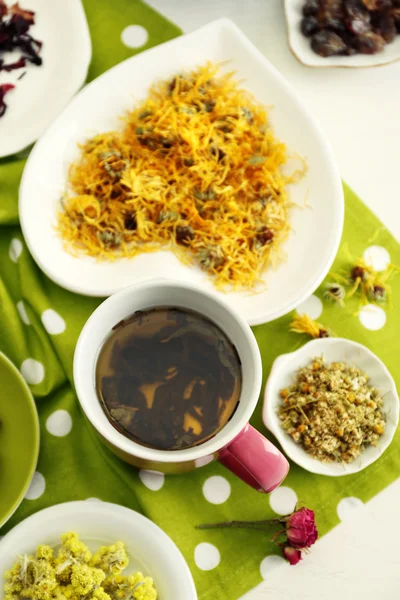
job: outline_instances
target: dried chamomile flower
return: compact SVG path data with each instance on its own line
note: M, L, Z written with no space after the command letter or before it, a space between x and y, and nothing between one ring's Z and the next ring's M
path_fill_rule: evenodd
M291 386L280 391L282 402L278 410L281 426L308 454L322 462L338 462L351 463L369 445L376 446L385 430L385 421L383 413L383 402L380 392L368 383L368 375L355 366L340 362L325 363L322 358L316 358L308 365L298 371L294 382Z

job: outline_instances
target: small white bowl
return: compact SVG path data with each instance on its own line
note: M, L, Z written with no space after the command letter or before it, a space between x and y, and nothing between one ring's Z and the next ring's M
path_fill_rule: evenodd
M331 476L342 476L358 472L375 462L390 445L399 421L399 400L394 381L387 368L379 358L363 345L343 338L324 338L311 341L296 351L279 356L274 362L265 389L263 412L263 420L265 425L274 435L281 445L285 454L296 463L308 471L319 474ZM279 394L280 390L289 386L293 383L297 370L309 364L311 360L322 355L327 363L338 361L347 363L356 366L369 375L371 385L376 388L382 393L384 404L383 410L387 420L385 431L377 447L369 446L350 464L334 463L324 463L311 457L282 429L277 412L281 399Z
M382 52L372 55L360 54L356 54L352 56L334 56L325 58L318 55L311 49L310 43L310 39L304 36L300 29L300 24L302 17L302 10L305 0L284 0L284 8L287 24L289 43L291 50L298 60L303 64L310 67L344 67L350 68L379 66L391 63L400 60L400 35L397 35L394 41L386 46Z
M182 555L174 543L159 527L143 516L125 507L100 501L89 500L60 504L43 510L26 519L9 532L0 543L0 578L15 562L17 555L33 553L39 544L60 545L60 535L69 531L73 531L79 534L80 538L93 551L101 545L108 545L119 540L125 543L130 559L128 572L139 570L153 578L160 600L197 600L197 594L191 573ZM0 600L4 597L3 585L0 585Z

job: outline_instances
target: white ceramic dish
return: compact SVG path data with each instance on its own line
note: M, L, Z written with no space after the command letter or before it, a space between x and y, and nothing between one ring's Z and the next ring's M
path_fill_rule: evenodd
M223 19L210 24L192 33L142 53L116 66L93 82L77 95L39 141L31 153L23 175L20 191L20 219L26 241L35 260L46 274L60 285L78 293L95 296L107 296L131 284L148 279L163 277L197 283L204 289L229 298L230 304L252 325L277 318L293 309L318 286L327 273L337 251L343 224L343 194L341 182L331 150L312 117L280 74L251 43L231 21ZM77 143L98 132L119 127L118 117L136 100L146 96L148 88L155 80L168 77L184 68L189 69L208 61L231 61L224 68L237 70L238 75L262 102L272 106L271 119L277 136L286 142L289 149L305 157L309 165L307 176L298 184L289 187L292 201L303 205L306 198L310 208L292 209L293 230L284 248L288 258L274 271L270 270L265 274L266 287L257 293L231 293L227 295L216 291L212 283L200 269L184 265L170 252L143 254L133 259L123 259L112 262L98 262L88 257L74 257L66 252L54 228L60 196L65 188L68 166L77 154Z
M331 476L341 476L359 472L377 460L387 448L391 442L397 427L399 419L399 400L394 381L387 368L379 358L363 345L343 338L324 338L309 342L297 351L279 356L273 364L265 390L263 410L263 420L268 429L272 432L279 442L287 456L303 468L314 473ZM385 431L378 446L368 446L359 457L349 464L329 463L323 463L311 457L285 433L281 427L277 413L277 408L281 402L279 391L288 386L293 382L296 371L310 362L313 358L322 355L327 363L338 361L354 364L369 375L371 385L380 390L384 400L384 411L387 421Z
M66 532L73 531L78 533L82 541L86 543L92 551L103 545L107 545L118 540L124 541L130 558L129 571L139 570L145 574L151 575L158 591L160 600L198 600L192 576L182 555L170 538L156 525L138 513L124 507L99 501L90 501L73 502L57 505L43 510L26 519L9 532L0 543L0 578L13 565L17 556L33 552L39 544L59 545L61 535ZM0 585L0 600L4 597L3 585Z
M21 4L25 8L35 11L35 22L30 31L33 37L43 41L43 46L40 54L44 63L39 67L30 64L25 69L7 73L0 72L0 83L14 83L17 87L7 94L6 101L8 107L6 113L0 120L0 157L17 153L33 143L53 120L85 81L91 57L91 40L81 0L26 0ZM11 60L16 60L21 55L17 51L8 55ZM27 73L22 79L18 80L23 70Z
M284 0L284 8L287 24L289 44L293 53L300 62L309 67L342 67L347 68L380 66L400 60L400 35L396 36L395 40L391 43L385 46L383 52L373 55L356 54L352 56L335 56L324 58L314 53L310 46L310 40L301 33L300 24L302 17L302 10L305 0Z

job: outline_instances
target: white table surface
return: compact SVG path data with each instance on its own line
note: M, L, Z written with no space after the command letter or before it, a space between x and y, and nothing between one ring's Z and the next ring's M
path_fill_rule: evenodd
M184 32L189 32L217 18L228 17L237 23L250 39L292 84L311 109L332 145L342 176L399 240L400 229L400 63L369 69L312 69L302 66L290 52L287 41L282 0L147 0L149 4L181 27ZM243 598L247 600L336 600L384 600L397 600L400 596L400 554L398 540L400 529L397 516L400 503L400 479L368 503L355 511L348 519L318 542L309 556L296 567L284 566L271 570L265 581Z

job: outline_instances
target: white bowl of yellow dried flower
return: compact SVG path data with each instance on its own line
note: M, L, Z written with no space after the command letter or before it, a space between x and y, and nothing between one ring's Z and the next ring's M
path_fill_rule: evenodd
M390 445L399 422L399 400L394 380L383 362L364 345L342 338L322 338L310 342L294 352L279 356L274 362L266 385L263 410L263 421L279 442L289 458L308 471L329 476L342 476L358 472L375 462Z
M139 513L122 506L91 499L86 501L69 502L44 509L27 518L11 530L0 543L0 577L3 582L0 586L0 599L19 597L22 585L25 597L39 600L63 598L66 584L76 599L109 600L111 596L125 600L198 600L192 576L183 556L175 544L159 527ZM35 573L21 582L21 573Z

